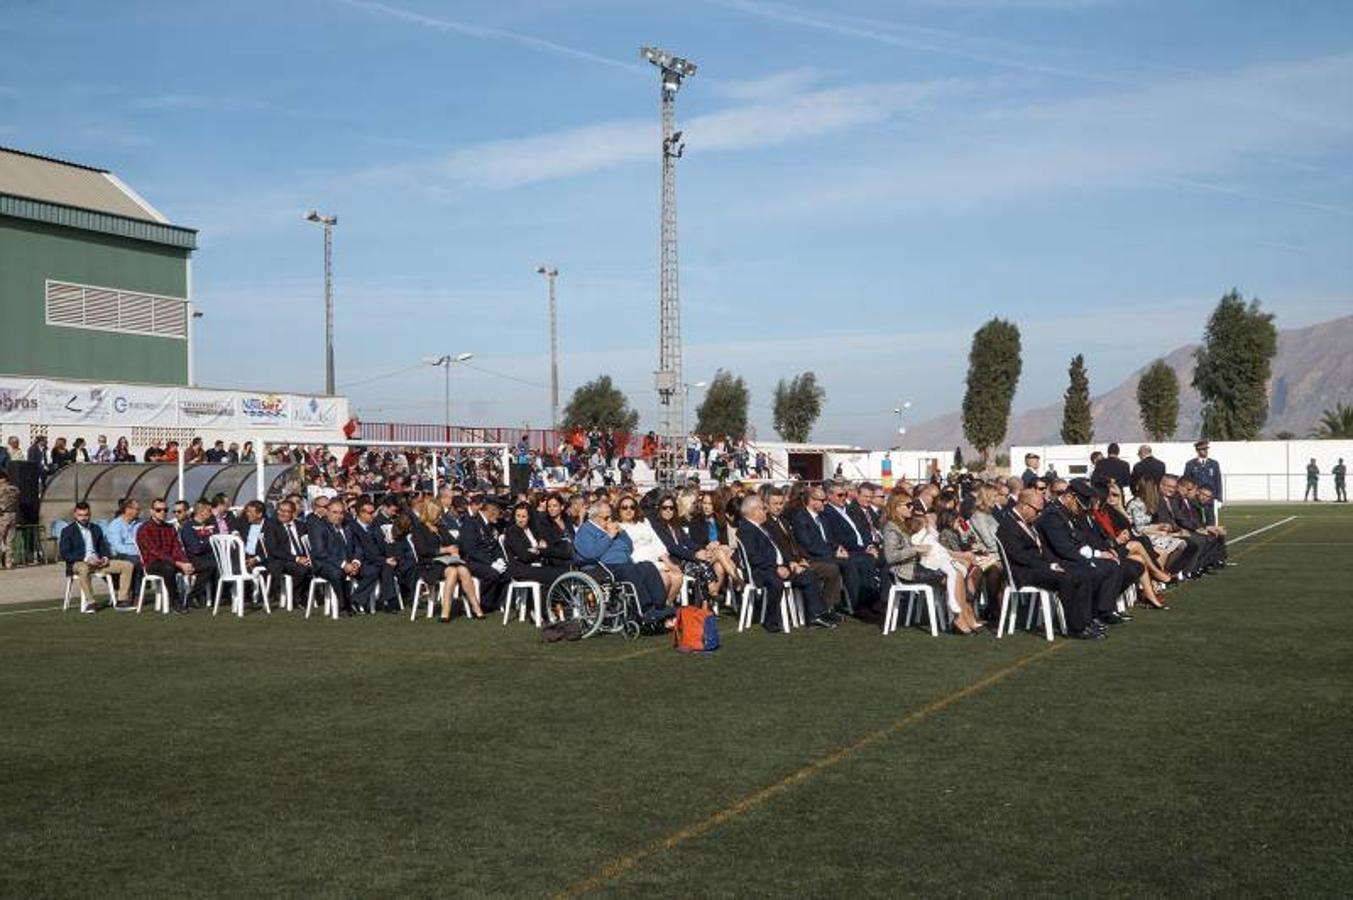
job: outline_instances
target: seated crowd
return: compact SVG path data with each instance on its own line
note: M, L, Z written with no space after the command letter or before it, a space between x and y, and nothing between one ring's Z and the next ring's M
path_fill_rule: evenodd
M879 622L892 584L929 584L942 599L953 633L978 634L998 618L1005 586L1040 587L1058 594L1070 637L1102 640L1109 627L1131 619L1118 600L1133 587L1142 606L1165 610L1162 594L1181 579L1199 577L1226 565L1226 531L1217 524L1207 488L1147 465L1138 479L1117 470L1093 479L1038 475L1036 458L1023 476L985 480L966 474L920 483L797 482L637 492L631 485L502 494L459 483L442 483L435 494L417 479L385 474L379 455L365 471L381 475L383 492L364 491L358 466L343 468L338 486L330 486L322 461L306 494L292 493L269 510L258 500L232 511L223 496L174 507L155 499L144 522L138 501L125 499L106 530L92 523L83 503L60 538L60 552L90 598L89 577L102 571L118 582L117 608L130 608L129 596L142 572L164 577L174 609L186 612L212 596L215 565L209 542L214 534L236 534L243 544L246 568L267 572L275 600L287 584L301 598L313 578L332 585L342 610L351 616L396 610L422 579L448 622L457 593L474 619L500 608L512 581L549 586L573 567L604 566L616 579L633 584L643 616L652 625L668 620L680 601L712 606L752 585L764 603L766 631L781 632L780 601L786 590L799 593L809 628L834 629L844 614ZM176 584L181 573L191 586L184 592Z

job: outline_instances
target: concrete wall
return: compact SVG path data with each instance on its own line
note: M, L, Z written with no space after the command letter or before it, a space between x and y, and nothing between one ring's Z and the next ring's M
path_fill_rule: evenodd
M0 216L0 373L166 384L188 383L188 343L185 339L125 334L45 324L45 281L49 279L188 299L188 250Z
M1353 440L1298 441L1211 442L1209 455L1220 464L1225 500L1302 500L1306 482L1306 465L1314 457L1321 471L1320 488L1322 499L1333 499L1333 477L1329 471L1340 457L1348 464L1353 463ZM1029 452L1039 453L1045 467L1050 464L1065 478L1088 474L1090 452L1105 451L1106 444L1076 445L1012 446L1010 450L1012 471L1023 472L1023 456ZM1186 462L1195 456L1192 442L1152 443L1153 455L1164 462L1169 473L1182 474ZM1121 457L1135 465L1138 444L1122 446Z

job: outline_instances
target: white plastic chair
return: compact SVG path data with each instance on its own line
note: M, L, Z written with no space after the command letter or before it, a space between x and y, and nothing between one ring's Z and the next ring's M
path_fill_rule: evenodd
M330 617L337 621L339 617L339 596L335 586L326 579L315 574L311 579L308 588L305 618L309 619L315 603L315 595L317 588L323 591L323 616Z
M136 611L138 615L142 610L143 603L148 587L153 595L154 604L153 611L165 614L170 613L170 595L164 578L158 575L147 573L143 576L138 592Z
M756 597L760 597L762 601L759 622L764 625L767 610L768 596L766 590L755 586L751 571L740 546L735 552L735 556L746 581L741 593L738 632L742 632L751 627L756 605ZM794 626L790 611L792 591L784 590L781 595L780 606L780 620L785 631L790 632Z
M514 580L509 583L503 608L503 625L507 625L514 608L518 613L518 622L525 622L529 600L532 618L537 628L543 627L542 599L542 588L539 582Z
M426 598L426 618L432 618L436 597L429 584L420 576L415 582L411 604L410 622L415 621L418 615L420 598Z
M92 605L97 602L97 598L87 596L77 576L73 572L65 576L63 612L69 607L74 590L78 589L80 594L80 612L85 613L88 605ZM115 590L111 574L93 571L90 575L92 584L92 579L102 579L108 589L110 606L117 604Z
M270 614L271 610L267 596L267 585L256 569L252 574L245 565L245 548L243 540L236 534L216 534L209 537L209 543L217 566L217 579L212 614L217 615L222 594L228 584L233 590L231 609L238 617L243 617L245 610L245 599L247 586L252 585L262 599L265 611Z
M937 637L939 632L938 625L939 618L935 591L931 585L898 581L894 579L889 589L886 602L884 623L882 633L886 635L897 629L902 597L907 596L905 620L908 627L911 623L915 600L918 595L922 597L926 605L932 637Z
M1063 634L1066 630L1064 614L1060 601L1048 590L1032 586L1021 587L1017 584L1003 545L998 538L997 545L1006 575L1006 586L1002 594L1000 615L998 622L997 639L1015 630L1020 599L1027 598L1031 604L1036 603L1044 625L1046 640L1054 641L1053 611L1055 609ZM1031 607L1028 627L1032 627L1034 611ZM1010 600L1014 599L1014 609L1010 608Z

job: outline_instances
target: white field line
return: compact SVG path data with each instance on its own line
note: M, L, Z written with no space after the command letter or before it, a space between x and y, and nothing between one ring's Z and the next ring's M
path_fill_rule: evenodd
M1298 516L1294 515L1262 527L1253 531L1248 532L1241 536L1227 540L1228 545L1233 545L1254 536L1288 523L1298 518Z
M62 607L53 606L51 607L45 607L28 609L7 611L0 611L0 616L6 616L40 612L59 611Z

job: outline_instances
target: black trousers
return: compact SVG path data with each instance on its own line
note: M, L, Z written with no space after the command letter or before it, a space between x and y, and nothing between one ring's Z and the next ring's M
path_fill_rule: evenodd
M283 576L290 575L293 582L293 602L304 603L308 585L312 572L311 568L296 561L271 558L265 561L264 566L269 575L274 602L281 597L284 589Z
M651 563L625 563L611 564L607 563L607 567L614 575L617 580L631 582L636 589L641 611L646 618L652 618L656 612L660 612L666 608L666 590L661 576L656 566Z
M1096 586L1089 569L1066 570L1062 572L1054 572L1050 568L1031 571L1024 570L1016 573L1015 580L1021 586L1037 587L1057 592L1063 611L1068 631L1079 632L1086 628L1094 614Z
M351 594L350 602L355 606L364 606L369 610L374 610L374 600L375 588L379 585L382 605L393 607L396 603L396 575L397 567L381 563L367 563L362 564L356 578L356 585Z
M210 555L188 557L193 567L194 581L185 602L204 601L211 596L217 570L214 557Z
M180 593L177 578L179 570L173 562L168 560L159 560L143 567L144 573L158 576L162 578L166 587L171 608L180 604Z
M340 609L348 609L351 594L346 575L340 567L327 563L320 563L314 567L314 575L325 580L333 587L339 598Z
M877 605L879 599L877 562L874 557L861 553L852 555L844 559L838 559L837 564L840 569L844 588L856 615L873 611Z
M480 599L481 609L486 612L491 612L500 608L505 591L510 579L506 572L500 573L489 564L475 561L468 561L464 564L470 571L472 576L480 580Z

